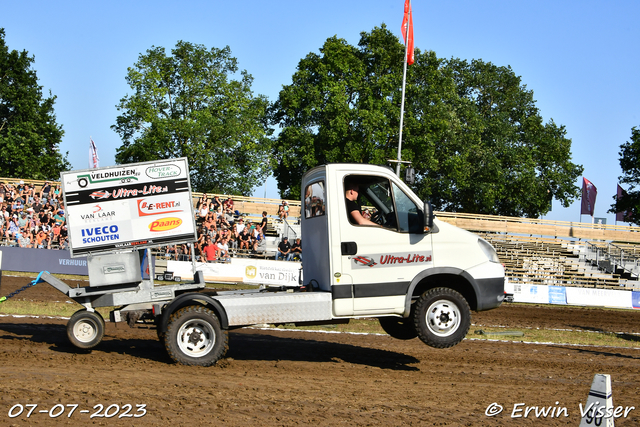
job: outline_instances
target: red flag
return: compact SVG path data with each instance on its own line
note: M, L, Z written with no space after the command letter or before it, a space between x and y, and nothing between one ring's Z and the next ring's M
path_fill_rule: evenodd
M90 136L90 141L89 162L89 167L92 168L98 168L99 166L99 159L97 151L97 148L94 142Z
M402 32L406 45L406 58L408 66L414 64L414 49L413 26L411 4L410 0L405 0L404 11L404 15L402 25Z
M581 210L581 214L587 214L593 217L594 213L594 210L597 193L597 189L590 181L583 177L582 195Z

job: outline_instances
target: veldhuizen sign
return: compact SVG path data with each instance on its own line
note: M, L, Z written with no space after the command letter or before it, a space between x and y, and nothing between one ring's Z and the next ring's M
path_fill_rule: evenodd
M60 173L67 217L71 256L76 257L96 253L121 251L197 241L187 158L180 158Z

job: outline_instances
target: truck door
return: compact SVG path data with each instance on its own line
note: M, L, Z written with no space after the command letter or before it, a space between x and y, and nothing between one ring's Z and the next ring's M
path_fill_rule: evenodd
M340 272L343 282L351 283L352 315L374 315L378 313L392 313L403 314L405 307L405 298L409 285L417 273L433 265L432 256L431 235L424 232L423 212L415 201L401 188L402 184L385 176L354 174L344 174L342 183L345 196L341 201L343 205L339 216L341 248ZM354 207L354 200L360 207L362 216L372 222L359 223L354 218L354 213L348 211ZM344 309L345 303L339 305Z

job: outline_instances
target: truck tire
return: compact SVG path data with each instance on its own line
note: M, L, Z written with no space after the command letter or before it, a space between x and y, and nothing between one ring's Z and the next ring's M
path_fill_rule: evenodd
M382 328L387 334L394 338L402 340L410 340L416 338L418 334L415 328L413 318L406 319L397 317L380 317L379 321Z
M67 335L71 343L75 346L82 349L91 349L98 345L103 340L105 325L104 320L98 312L93 312L83 309L74 313L67 324Z
M222 328L219 320L214 311L200 305L182 307L170 316L164 340L165 347L171 359L180 364L199 366L210 366L215 364L226 352L228 348L228 332Z
M429 346L437 348L446 348L454 346L464 339L469 329L471 317L469 305L463 296L456 291L448 288L435 288L423 293L416 303L414 319L415 328L420 339Z

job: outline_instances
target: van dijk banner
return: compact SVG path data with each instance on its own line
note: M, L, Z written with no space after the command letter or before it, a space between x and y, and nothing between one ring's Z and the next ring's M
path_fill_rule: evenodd
M187 158L181 158L77 171L63 172L61 176L69 231L71 256L81 256L93 253L110 252L188 242L197 240L192 203Z

